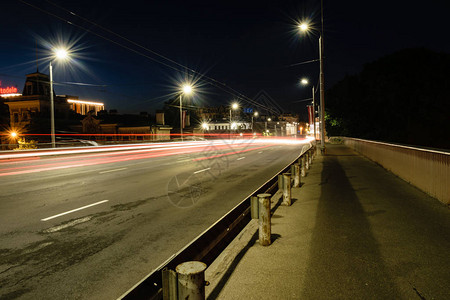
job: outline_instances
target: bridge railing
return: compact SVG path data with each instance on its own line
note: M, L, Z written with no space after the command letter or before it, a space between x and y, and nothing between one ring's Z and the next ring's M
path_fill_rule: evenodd
M450 204L450 153L446 152L399 145L352 138L344 138L344 144L365 156L428 194L436 198L445 204Z
M291 165L300 160L304 154L311 154L314 149L313 145L309 144L303 146L301 153L298 157L247 197L230 211L177 253L175 254L149 274L118 299L130 300L141 299L162 299L162 270L167 269L173 270L180 264L189 261L200 261L209 266L228 245L243 229L251 220L251 196L266 193L274 193L278 188L278 175L291 171Z

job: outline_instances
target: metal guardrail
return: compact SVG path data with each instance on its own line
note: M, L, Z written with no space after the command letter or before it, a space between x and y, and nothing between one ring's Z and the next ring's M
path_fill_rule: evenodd
M290 171L291 165L298 161L307 152L314 149L313 145L309 144L307 149L302 148L301 154L281 171L275 175L236 206L224 216L201 234L185 247L162 264L153 271L119 298L125 300L162 299L162 270L167 269L173 270L180 264L189 261L201 261L209 266L228 245L243 229L251 220L251 213L250 209L251 203L251 196L263 193L271 193L278 188L278 175Z

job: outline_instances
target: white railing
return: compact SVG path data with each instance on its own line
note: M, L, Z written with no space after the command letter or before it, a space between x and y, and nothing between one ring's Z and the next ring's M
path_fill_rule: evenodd
M406 181L439 200L445 204L450 204L450 153L441 151L431 150L372 141L352 138L344 138L344 144L377 163Z

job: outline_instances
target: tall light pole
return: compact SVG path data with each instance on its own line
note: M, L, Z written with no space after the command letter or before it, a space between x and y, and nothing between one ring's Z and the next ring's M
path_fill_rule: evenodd
M324 82L323 61L323 40L322 33L319 38L319 49L320 71L320 93L321 123L321 129L320 133L321 137L321 147L322 153L325 153L325 111Z
M254 112L254 114L252 116L252 133L254 133L254 122L253 121L255 116L255 119L258 115L258 112Z
M53 84L53 78L52 65L50 60L49 70L50 76L50 106L51 128L51 138L52 148L56 148L55 135L55 122L54 105ZM60 48L56 49L53 49L54 55L57 59L64 60L68 58L68 54L67 50Z
M315 105L315 88L313 84L312 88L312 92L313 110L313 123L314 141L316 141L316 128ZM309 82L306 78L302 78L300 82L303 85L308 85L309 83Z
M192 91L192 86L188 84L184 84L182 88L182 92L180 94L180 100L179 98L180 106L179 108L180 112L180 136L182 142L183 140L183 123L182 106L182 97L183 93L186 94L190 94Z
M323 54L324 50L323 43L323 13L321 8L321 16L322 28L320 32L319 39L319 46L320 76L320 81L319 85L320 91L320 122L321 148L323 154L325 151L325 106L324 87ZM309 30L309 27L307 23L302 23L298 26L300 30L305 32Z
M232 128L232 110L234 110L238 109L239 106L238 103L235 102L231 105L230 110L230 138L231 140Z

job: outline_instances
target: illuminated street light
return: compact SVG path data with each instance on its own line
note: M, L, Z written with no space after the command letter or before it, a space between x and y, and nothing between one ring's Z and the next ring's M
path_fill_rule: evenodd
M302 23L298 26L301 31L305 32L309 29L309 25L306 23Z
M189 95L187 94L191 94L193 91L193 90L192 86L188 84L184 84L182 87L182 91L180 94L180 137L182 142L183 140L183 124L182 107L182 97L183 93Z
M50 103L51 125L51 138L52 148L56 148L55 137L55 124L54 105L53 84L53 82L52 61L50 61L49 69L50 75ZM62 48L57 48L53 49L54 54L54 58L61 60L67 60L69 56L68 55L68 51Z
M183 87L183 92L186 94L190 94L192 91L192 87L189 85L185 84Z
M265 124L265 131L268 132L269 132L269 131L267 127L267 122L270 122L271 120L271 118L267 118L269 119L266 119Z
M55 56L60 60L63 60L68 59L69 55L68 57L68 52L67 50L62 48L57 48L59 49L54 49Z
M230 112L230 137L231 139L232 127L232 110L235 110L239 108L239 104L236 102L235 102L231 105Z
M325 120L324 118L325 114L324 79L323 54L324 50L323 43L323 14L322 1L321 4L321 18L322 28L319 33L319 50L320 72L320 113L319 118L320 116L320 124L321 128L320 132L321 138L321 149L322 153L325 153ZM298 25L300 31L305 32L309 31L309 26L307 23L303 22Z
M254 118L258 117L258 112L254 112L254 114L252 116L252 131L254 134L254 121L253 123L254 117L256 117Z
M314 135L314 141L316 141L316 128L315 105L315 88L313 84L312 89L312 98L313 104L312 108L313 112L313 117ZM302 85L307 85L309 83L308 79L304 78L300 80Z
M18 134L14 131L10 133L11 138L15 138L14 139L16 138Z
M203 124L202 122L202 126L203 130L208 130L209 128L209 127L208 123L204 122Z

